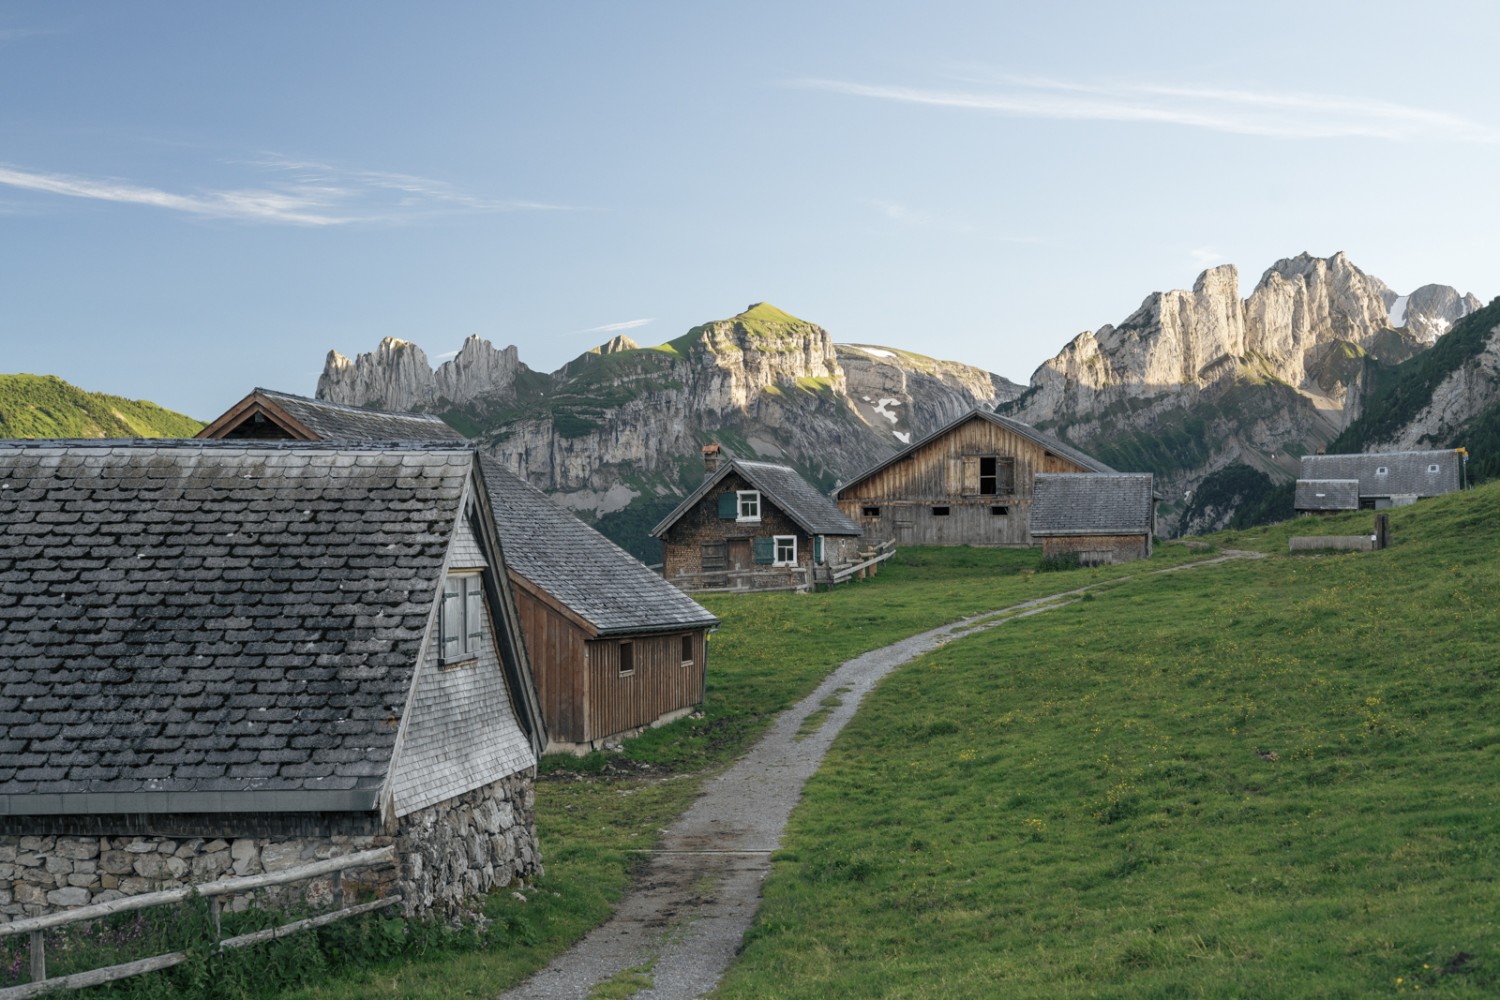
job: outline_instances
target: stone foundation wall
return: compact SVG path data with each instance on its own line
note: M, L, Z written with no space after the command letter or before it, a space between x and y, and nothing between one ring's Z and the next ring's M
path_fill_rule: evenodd
M433 910L446 917L462 913L466 900L518 878L527 879L542 872L535 832L535 807L531 772L518 774L398 819L390 833L282 837L11 835L0 836L0 922L160 890L234 877L286 870L313 861L395 844L401 867L357 869L344 875L346 888L370 886L382 894L400 892L407 915ZM284 902L304 901L315 907L329 902L332 880L326 877L288 886ZM237 908L250 904L249 896L232 901Z

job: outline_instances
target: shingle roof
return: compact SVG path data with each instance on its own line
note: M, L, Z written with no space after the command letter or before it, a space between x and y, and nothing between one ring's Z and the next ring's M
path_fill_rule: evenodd
M458 442L465 440L462 435L436 416L428 414L378 411L258 387L225 415L236 415L246 407L261 402L280 409L320 440L376 441L389 442L444 441ZM213 432L220 421L215 421L200 436L219 436Z
M1360 454L1308 455L1301 458L1301 478L1309 480L1358 480L1360 497L1382 497L1408 495L1427 497L1439 495L1461 489L1463 478L1463 453L1449 449Z
M87 811L217 811L245 808L245 800L281 809L370 809L385 779L454 524L476 461L470 449L368 449L287 442L0 442L0 812L70 812L87 792Z
M818 491L794 470L786 466L763 462L734 459L726 462L651 531L652 536L658 537L684 514L695 506L718 484L732 472L737 472L786 514L809 535L858 536L863 534L862 530L840 511L830 498Z
M1153 527L1152 474L1092 474L1039 474L1035 477L1030 519L1030 531L1034 536L1149 534Z
M717 618L691 598L529 484L497 466L493 461L484 461L484 475L509 568L592 624L601 636L711 627L719 623Z
M896 454L861 472L838 490L836 494L840 496L865 480L894 465L972 419L981 418L1013 432L1058 455L1068 459L1083 468L1096 473L1113 474L1116 470L1052 436L1018 420L983 409L976 408L915 442Z
M1359 481L1350 479L1298 479L1295 484L1294 509L1301 511L1356 510L1359 506Z

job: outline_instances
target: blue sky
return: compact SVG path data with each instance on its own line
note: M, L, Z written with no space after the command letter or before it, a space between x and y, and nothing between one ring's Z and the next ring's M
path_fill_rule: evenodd
M1499 5L1488 3L752 3L387 4L7 3L0 20L0 371L38 372L210 418L258 385L311 394L329 348L354 356L389 335L418 342L435 362L475 332L547 371L619 331L652 345L763 300L827 327L837 341L886 344L980 365L1020 382L1078 332L1122 319L1152 290L1189 286L1205 265L1237 263L1245 295L1276 258L1339 251L1401 292L1436 281L1488 299L1500 292Z

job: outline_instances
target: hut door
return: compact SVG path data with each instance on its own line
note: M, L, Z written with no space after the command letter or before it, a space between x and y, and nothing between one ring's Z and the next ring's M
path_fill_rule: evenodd
M746 570L752 568L753 564L751 546L751 540L747 538L727 540L727 553L729 568L733 570Z

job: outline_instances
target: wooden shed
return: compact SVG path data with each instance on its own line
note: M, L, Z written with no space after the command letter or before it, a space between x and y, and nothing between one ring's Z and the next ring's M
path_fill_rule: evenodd
M1044 473L1115 473L1113 469L1062 442L1019 421L977 408L863 473L835 492L838 507L861 526L867 541L927 545L1029 546L1039 544L1029 527L1035 477Z
M1295 506L1299 513L1362 509L1384 509L1411 504L1419 500L1459 490L1465 487L1467 450L1451 449L1301 456L1301 475L1296 483Z
M1155 502L1152 474L1040 474L1035 477L1030 515L1031 536L1041 540L1044 558L1074 558L1082 565L1099 565L1130 561L1151 556L1155 525Z
M484 472L546 723L549 751L583 751L692 712L704 699L708 633L720 623L714 615L535 488L485 459ZM423 414L381 412L258 388L206 428L200 436L379 441L462 440L460 435L437 417Z
M664 578L685 590L763 590L811 588L817 569L856 561L862 531L824 495L786 465L735 459L718 465L701 486L650 532L664 543Z

